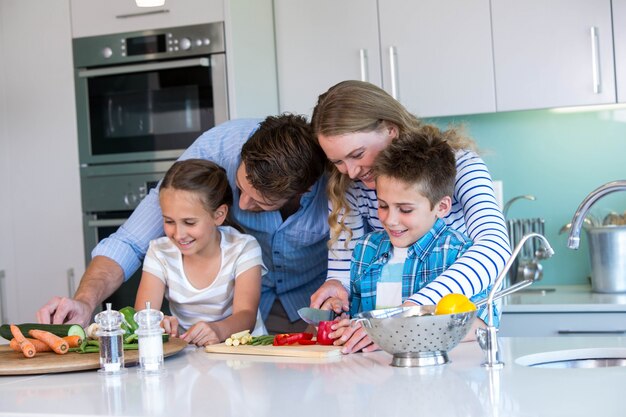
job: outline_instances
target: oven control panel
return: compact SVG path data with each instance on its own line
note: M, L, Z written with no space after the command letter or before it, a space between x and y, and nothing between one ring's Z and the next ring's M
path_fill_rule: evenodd
M81 167L81 178L83 213L90 213L127 210L134 210L150 191L158 186L160 180L164 177L165 172L175 161L160 161L153 163L142 163L128 164Z
M204 55L225 52L223 21L208 24L133 32L73 39L74 64L76 68L86 68L114 64L163 59L178 57Z

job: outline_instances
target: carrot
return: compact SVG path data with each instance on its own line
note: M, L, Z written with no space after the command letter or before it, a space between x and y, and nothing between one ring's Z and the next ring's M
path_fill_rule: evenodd
M46 331L32 329L28 332L31 336L45 343L52 348L53 351L59 354L64 354L68 352L68 342L58 336Z
M25 338L34 345L36 352L48 352L53 350L48 346L48 345L43 342L39 340L30 338ZM13 338L10 342L9 347L13 350L17 352L21 351L19 344L15 338Z
M25 357L30 358L34 357L36 353L36 349L32 343L26 339L18 327L11 323L10 329L13 336L16 340L22 352Z
M61 339L64 339L68 344L68 348L73 348L80 347L83 341L81 337L77 335L72 335L70 336L65 336Z

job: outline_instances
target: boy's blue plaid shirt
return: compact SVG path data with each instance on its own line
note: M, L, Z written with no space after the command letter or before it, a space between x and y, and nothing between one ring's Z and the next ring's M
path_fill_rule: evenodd
M441 219L437 219L432 229L409 248L403 270L402 283L402 297L403 301L408 298L437 277L459 258L473 243L467 236L447 226ZM375 310L376 301L376 289L383 267L391 256L392 246L389 237L385 231L376 231L366 235L357 242L353 252L351 266L351 274L350 315L354 316L358 312ZM486 297L492 286L471 298L472 302ZM478 316L486 322L487 310L484 306L479 309ZM498 314L495 314L495 325L498 326Z

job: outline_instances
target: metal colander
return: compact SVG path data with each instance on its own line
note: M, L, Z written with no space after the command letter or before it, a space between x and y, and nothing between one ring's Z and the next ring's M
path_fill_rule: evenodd
M434 315L435 305L428 306L397 307L358 313L355 317L355 322L361 322L368 335L381 349L393 355L392 366L424 366L442 364L449 361L447 352L455 347L466 335L469 331L478 311L444 315Z

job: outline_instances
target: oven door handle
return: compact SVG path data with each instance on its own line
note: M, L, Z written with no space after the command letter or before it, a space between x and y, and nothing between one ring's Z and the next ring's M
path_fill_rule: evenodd
M88 220L87 225L90 227L103 227L120 226L126 222L127 218L124 218L120 219L110 219L92 220Z
M193 67L199 66L206 67L210 66L209 58L203 56L202 58L188 59L166 62L147 64L141 64L116 67L93 69L81 69L77 72L79 77L84 78L122 74L139 72L156 71L166 69Z

